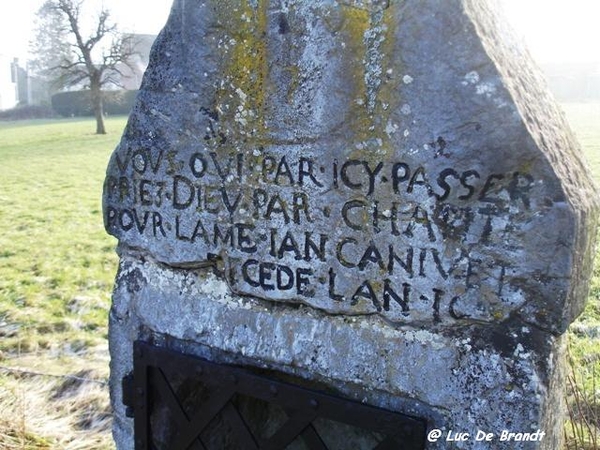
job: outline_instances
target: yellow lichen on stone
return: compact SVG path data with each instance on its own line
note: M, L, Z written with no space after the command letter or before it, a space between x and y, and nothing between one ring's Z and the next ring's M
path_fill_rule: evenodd
M222 105L221 112L237 123L242 135L253 134L259 134L264 128L263 116L264 96L263 90L268 69L266 54L267 2L263 0L258 0L255 8L249 0L241 0L236 7L226 6L224 2L217 5L226 29L231 30L231 37L224 47L225 68L223 77L223 81L217 94L218 103Z
M350 6L341 6L341 10L343 15L343 25L341 31L345 45L349 54L357 57L345 62L349 67L348 76L351 77L352 83L354 89L351 101L353 102L349 117L353 131L356 133L356 140L363 140L367 136L370 125L370 119L366 108L367 98L367 91L365 77L364 58L367 50L364 39L365 33L369 29L370 20L368 11Z
M359 153L367 155L376 147L380 156L383 151L386 155L393 150L387 142L388 135L385 131L392 108L392 99L397 93L394 89L394 83L388 83L390 62L393 51L393 27L392 14L388 11L379 11L371 12L365 9L347 6L342 6L344 21L342 29L343 37L348 49L348 54L354 56L347 63L349 67L348 73L351 74L354 90L349 118L350 125L359 148ZM377 61L369 60L376 55Z

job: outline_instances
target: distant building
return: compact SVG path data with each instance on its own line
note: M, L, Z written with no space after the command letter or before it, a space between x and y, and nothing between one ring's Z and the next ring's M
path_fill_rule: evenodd
M33 75L31 70L25 70L26 89L24 94L20 94L21 102L22 103L30 105L39 105L50 104L52 92L54 92L51 83L45 78Z
M0 110L10 109L20 105L30 105L49 104L52 91L48 81L41 77L33 75L28 66L22 68L17 58L13 58L0 54ZM139 89L145 71L148 65L151 48L157 35L141 34L128 34L133 45L134 55L130 58L130 65L120 64L118 68L122 74L118 83L111 88L118 89L135 90ZM82 87L71 87L73 91Z
M151 48L157 36L146 34L130 34L125 36L130 38L133 45L134 55L130 58L129 65L123 64L119 65L119 69L122 73L120 87L127 90L134 90L139 89L142 81L143 75L149 63L149 59ZM130 51L133 49L126 49Z
M50 87L47 81L40 77L33 76L28 67L22 67L17 58L11 58L4 55L0 55L0 110L5 110L13 108L19 105L32 105L49 104L50 100Z
M4 110L14 108L19 102L19 86L18 82L19 78L18 73L18 60L15 58L11 58L0 54L0 110Z
M550 89L559 101L571 101L600 100L600 62L587 62L583 63L559 63L543 64L541 67L546 77Z

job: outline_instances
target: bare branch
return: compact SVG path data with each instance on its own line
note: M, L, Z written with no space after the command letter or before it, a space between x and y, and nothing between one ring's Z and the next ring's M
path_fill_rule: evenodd
M116 24L109 24L108 19L109 21L110 13L107 9L101 9L98 19L98 22L95 34L88 39L85 43L85 46L91 51L97 43L101 41L105 37L115 32L116 32L117 28Z
M83 82L91 89L97 121L102 119L102 87L109 85L118 86L125 75L122 69L127 66L134 71L133 57L136 53L136 44L131 36L118 33L117 25L112 22L109 10L101 8L92 31L88 35L82 27L81 19L84 15L83 8L85 0L46 0L40 11L39 16L45 26L38 31L39 42L38 53L42 53L45 45L49 53L39 59L45 63L38 64L48 73L52 73L57 84L63 86L80 86ZM99 122L98 130L103 129ZM41 34L42 30L46 35Z

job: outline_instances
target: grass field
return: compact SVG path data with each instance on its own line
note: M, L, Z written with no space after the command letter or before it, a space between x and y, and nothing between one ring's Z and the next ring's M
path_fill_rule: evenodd
M104 172L110 153L117 143L124 124L124 118L108 120L113 133L106 136L95 136L89 121L71 121L0 124L1 147L0 181L0 230L0 290L3 300L0 304L0 332L5 336L0 342L0 352L50 350L59 345L62 351L77 351L103 343L106 337L107 306L115 270L114 240L106 235L102 226L101 197Z
M569 414L573 419L566 424L567 446L568 450L583 450L600 449L600 304L600 253L599 245L592 279L588 303L584 312L576 322L572 324L569 333L569 350L572 366L572 370L567 379ZM597 185L600 186L600 103L588 103L586 104L568 104L562 105L568 119L579 140Z
M110 154L120 138L126 118L109 118L106 124L110 134L103 136L93 135L94 125L90 120L35 121L14 123L0 123L0 449L112 449L106 382L108 374L108 359L106 345L108 308L117 261L114 239L106 235L102 225L101 198L104 173ZM572 328L570 339L579 395L587 395L586 403L592 405L597 398L595 380L600 372L600 264L597 265L592 286L591 299L585 313ZM569 104L565 109L588 157L596 179L600 186L600 104ZM599 410L573 415L597 423ZM33 373L75 375L75 378L41 376ZM582 431L589 437L594 430L579 421L586 429Z
M54 374L78 374L80 378L101 380L98 382L83 382L73 379L32 376L26 374L0 377L0 449L16 448L97 449L110 448L110 420L105 382L108 374L107 338L107 320L111 291L116 268L115 240L105 234L102 223L101 197L105 166L125 124L125 118L112 118L107 120L108 136L96 136L90 120L72 120L0 123L0 269L0 365L5 368L23 368L30 371Z

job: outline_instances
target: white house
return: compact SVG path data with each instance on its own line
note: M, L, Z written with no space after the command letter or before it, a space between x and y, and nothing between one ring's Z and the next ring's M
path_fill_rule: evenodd
M6 110L15 107L19 101L18 76L17 70L18 64L16 59L0 54L0 110Z

